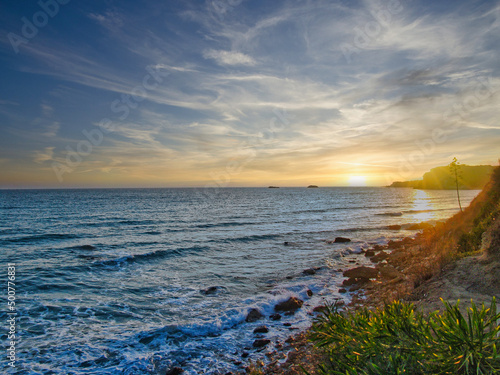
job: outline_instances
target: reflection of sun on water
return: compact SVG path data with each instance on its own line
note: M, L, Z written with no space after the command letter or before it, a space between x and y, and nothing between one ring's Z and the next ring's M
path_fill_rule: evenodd
M431 202L431 198L429 194L422 190L414 190L413 205L412 211L420 211L413 214L413 219L421 222L430 220L435 218L435 214L431 210L435 209Z

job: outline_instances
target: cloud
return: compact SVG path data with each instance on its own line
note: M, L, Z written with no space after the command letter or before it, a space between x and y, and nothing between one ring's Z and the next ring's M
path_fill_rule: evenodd
M226 51L210 49L203 52L203 57L206 59L212 59L216 61L220 65L241 65L252 66L256 65L256 61L252 57L239 52Z
M37 163L39 164L43 164L44 162L53 160L54 156L54 151L55 147L47 147L43 150L34 152L34 156L33 160Z

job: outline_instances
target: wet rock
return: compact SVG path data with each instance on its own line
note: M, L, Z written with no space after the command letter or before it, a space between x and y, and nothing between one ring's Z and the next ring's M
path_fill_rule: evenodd
M147 336L149 337L144 337L139 340L140 343L144 345L148 345L149 343L153 341L154 337L155 336Z
M313 295L313 293L309 288L306 292L308 296L308 297L312 297Z
M284 323L283 326L290 327L292 324L288 322L286 323Z
M247 352L243 352L241 355L242 358L247 358L249 355L249 353Z
M307 269L302 272L303 274L308 275L312 275L316 274L316 270L313 268L309 268L311 269Z
M422 222L423 223L413 224L408 227L408 230L417 230L428 229L433 227L432 225L428 223Z
M365 257L373 257L375 255L375 251L373 250L367 250L365 253Z
M376 263L380 262L388 258L389 255L383 251L381 251L381 252L374 256L370 258L371 262Z
M269 331L269 329L265 326L260 326L256 328L255 328L253 332L254 333L268 333Z
M253 346L255 348L261 348L268 345L271 341L268 339L258 339L254 341Z
M334 241L334 243L342 243L351 242L351 239L343 237L336 237Z
M378 270L375 268L363 266L361 266L345 271L343 274L344 277L357 278L367 279L376 278L378 275Z
M178 375L183 373L185 371L182 368L178 367L174 367L171 369L167 370L166 375Z
M400 225L390 225L386 227L388 228L386 229L393 230L401 230L402 226Z
M344 288L340 288L338 291L338 292L343 294L347 292L348 291Z
M254 322L262 318L263 318L263 316L259 310L255 308L252 308L247 315L246 319L244 320L247 322Z
M290 297L288 300L280 303L275 306L275 311L280 312L278 311L287 312L293 312L302 307L303 303L303 301L295 297Z
M279 313L275 313L275 314L270 315L270 319L273 320L275 320L276 321L281 319L282 317Z
M344 280L342 284L343 286L347 286L345 287L351 286L357 283L356 279L354 278L351 278Z
M79 248L77 249L84 250L94 250L97 248L92 245L82 245L77 247Z
M199 293L206 295L211 295L215 294L218 290L218 287L216 286L212 286L207 288L199 291L201 292Z
M318 313L320 313L326 310L326 306L322 305L318 306L316 306L313 310L313 312Z

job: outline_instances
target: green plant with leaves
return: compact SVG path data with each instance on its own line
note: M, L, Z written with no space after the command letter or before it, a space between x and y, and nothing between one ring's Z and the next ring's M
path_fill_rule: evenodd
M500 331L497 322L500 317L496 310L496 302L493 298L491 307L471 305L465 316L461 314L458 303L453 306L445 302L445 309L443 313L436 312L427 316L415 310L413 305L398 301L388 304L384 308L371 311L366 309L348 313L339 312L336 305L329 306L313 325L311 340L324 354L324 361L318 366L318 373L323 374L353 375L420 374L492 374L500 372L500 355L497 351Z

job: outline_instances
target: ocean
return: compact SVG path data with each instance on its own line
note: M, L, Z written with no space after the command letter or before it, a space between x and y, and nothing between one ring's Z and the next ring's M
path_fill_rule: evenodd
M352 188L317 188L127 189L0 190L0 276L4 285L0 318L6 328L2 332L3 353L0 367L5 374L159 374L174 366L182 367L186 374L239 372L247 360L265 360L265 354L291 335L305 329L311 324L313 307L339 299L349 302L349 295L338 292L343 278L339 270L370 262L359 252L364 248L417 233L408 229L411 223L443 221L458 211L456 192L385 188L356 187ZM16 323L16 367L9 366L6 352L8 345L7 271L9 263L15 264L15 303ZM287 300L292 295L304 300L304 306L294 314L275 321L269 318L277 303ZM252 307L258 309L265 317L250 324L244 320ZM253 341L260 336L271 339L271 344L259 351L252 348ZM479 191L461 191L462 205L466 207ZM269 333L257 335L252 331L263 324L269 329ZM338 236L351 238L349 243L331 243ZM388 225L402 225L402 230L389 230ZM302 272L316 267L316 274Z

